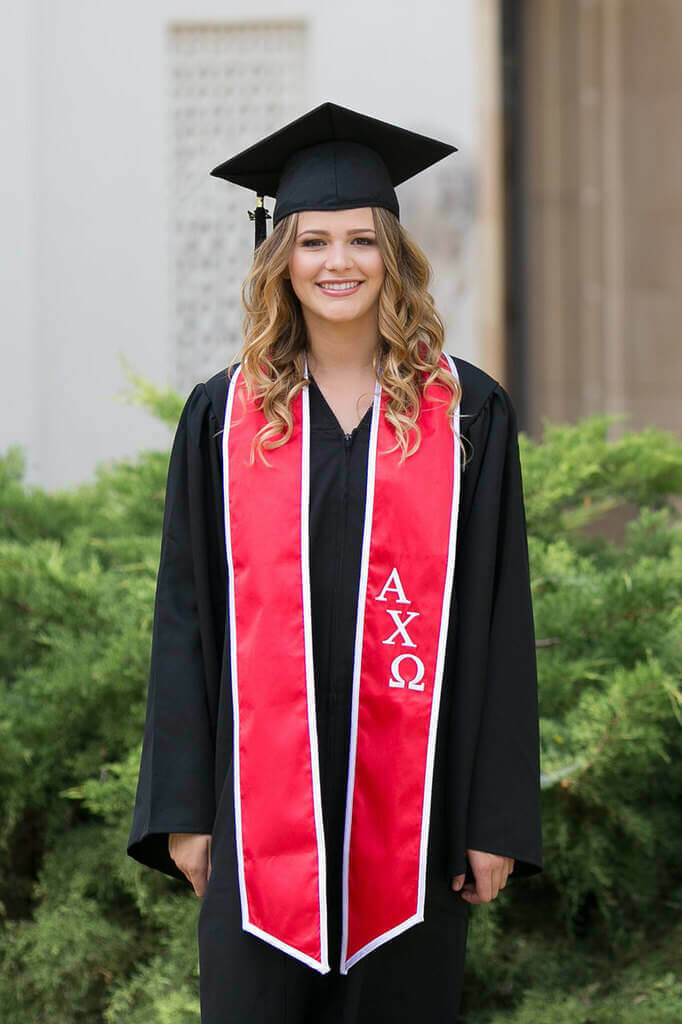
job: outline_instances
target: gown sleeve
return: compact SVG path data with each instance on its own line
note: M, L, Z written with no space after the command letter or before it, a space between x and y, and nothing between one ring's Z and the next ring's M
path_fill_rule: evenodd
M168 837L171 832L211 834L214 820L215 716L221 657L220 608L216 611L214 570L210 567L219 563L219 553L211 548L217 535L218 503L216 493L218 474L216 447L210 438L216 425L204 384L196 385L183 408L172 446L166 488L160 557L156 588L145 723L136 796L127 853L141 863L190 884L169 856Z
M498 383L468 433L474 452L469 479L465 470L465 522L463 526L459 603L461 659L457 678L464 680L456 699L456 759L460 753L463 759L454 766L460 786L468 784L468 796L458 805L465 809L455 819L450 874L464 872L464 847L515 858L513 878L542 871L540 758L536 653L525 516L516 413L507 393Z

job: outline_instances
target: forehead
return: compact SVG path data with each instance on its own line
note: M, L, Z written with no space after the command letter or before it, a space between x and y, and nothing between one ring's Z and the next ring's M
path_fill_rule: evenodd
M322 211L299 211L298 216L298 222L297 229L299 233L303 231L316 230L331 232L344 232L355 229L374 229L374 224L371 206L346 210Z

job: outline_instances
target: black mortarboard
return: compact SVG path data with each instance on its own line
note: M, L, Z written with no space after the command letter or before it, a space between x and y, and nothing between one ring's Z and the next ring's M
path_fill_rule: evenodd
M213 169L211 174L255 191L257 195L257 208L248 214L256 221L256 248L266 236L266 217L270 217L263 205L263 196L276 198L273 225L290 213L303 210L332 210L371 206L387 207L399 218L399 206L394 187L456 151L456 147L362 114L327 101Z

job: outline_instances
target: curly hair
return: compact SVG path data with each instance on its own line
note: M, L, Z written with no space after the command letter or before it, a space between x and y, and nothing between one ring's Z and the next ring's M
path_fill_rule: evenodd
M421 437L418 419L423 390L436 380L452 392L446 413L451 420L462 391L457 379L439 364L444 343L444 327L428 289L432 271L427 258L393 213L383 208L372 207L377 242L384 262L385 274L378 302L378 344L373 361L386 395L385 415L395 432L396 444L401 450L401 463L418 449ZM297 232L298 214L293 213L283 218L256 250L254 261L240 291L244 310L242 348L235 361L240 361L250 399L255 396L268 422L255 435L250 455L253 463L255 449L267 465L263 450L286 444L294 428L290 404L299 391L309 384L303 373L307 336L301 305L286 274ZM409 449L409 431L415 431L414 445Z

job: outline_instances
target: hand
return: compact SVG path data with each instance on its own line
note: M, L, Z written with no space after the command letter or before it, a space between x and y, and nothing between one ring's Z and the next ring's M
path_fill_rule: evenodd
M476 850L467 849L467 854L476 882L465 882L465 874L454 876L451 883L454 891L461 891L462 897L470 903L476 903L489 902L497 897L499 890L504 888L509 874L513 871L514 863L513 858Z
M170 833L168 842L169 854L176 865L190 881L197 897L203 898L211 872L211 835L197 834Z

